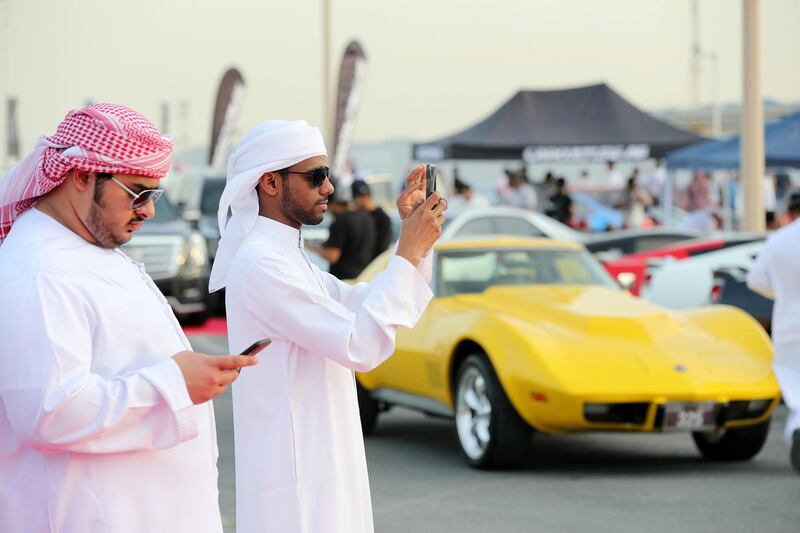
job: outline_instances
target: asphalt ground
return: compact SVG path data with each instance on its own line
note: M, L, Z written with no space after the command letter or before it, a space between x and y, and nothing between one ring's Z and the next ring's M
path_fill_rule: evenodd
M711 463L702 460L688 434L632 434L592 433L563 436L535 435L530 455L522 468L512 471L488 472L471 469L462 461L452 421L428 417L399 408L381 415L374 435L365 439L376 531L380 533L497 532L664 532L687 531L710 532L800 532L800 477L789 467L788 450L781 437L786 410L781 406L774 416L769 438L762 452L752 461L736 463ZM226 532L235 532L233 433L230 392L215 401L220 457L220 500ZM194 348L209 353L225 353L227 340L221 336L191 336Z

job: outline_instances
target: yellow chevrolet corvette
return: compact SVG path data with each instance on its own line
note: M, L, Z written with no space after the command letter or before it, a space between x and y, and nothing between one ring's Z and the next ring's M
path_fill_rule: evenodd
M556 433L579 431L690 432L702 456L714 460L747 460L759 452L767 437L771 415L779 399L779 388L771 370L771 346L763 329L744 312L728 306L713 306L678 312L654 306L621 290L581 245L549 240L498 238L490 240L451 242L437 245L432 283L435 296L415 328L398 332L395 354L374 371L356 374L363 433L373 432L379 414L395 404L454 419L460 448L469 465L485 468L515 466L524 460L535 432ZM386 255L377 258L358 279L366 282L386 267Z

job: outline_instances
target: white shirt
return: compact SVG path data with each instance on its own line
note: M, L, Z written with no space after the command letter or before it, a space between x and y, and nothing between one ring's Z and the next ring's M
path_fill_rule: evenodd
M237 533L366 533L373 531L369 486L353 370L366 371L376 367L393 353L397 328L414 326L432 297L425 275L430 276L431 253L420 266L420 272L402 257L392 257L386 270L369 284L348 285L312 265L304 253L300 231L265 217L259 217L252 231L247 235L230 267L226 296L230 348L235 354L259 338L269 337L274 342L259 355L259 365L244 369L233 388L236 463Z
M0 249L0 292L4 297L0 312L0 530L4 533L82 532L220 532L222 528L218 505L216 460L217 453L212 404L192 405L180 370L170 356L191 348L166 301L140 265L118 251L92 245L45 214L33 209L20 216Z
M509 186L499 193L502 204L522 209L533 210L537 207L538 200L535 189L527 183L523 183L517 188Z
M625 187L626 181L621 172L615 168L608 171L605 178L607 184L611 187L621 189Z
M748 275L747 284L753 290L775 300L772 321L772 335L775 346L775 362L791 361L800 368L800 218L771 234L761 249L755 262Z
M487 207L490 205L488 199L477 193L473 192L472 197L468 199L463 194L456 194L447 198L447 203L448 209L452 212L459 213L464 210L474 208Z
M775 212L777 209L777 202L775 186L775 178L771 175L767 175L762 179L763 199L763 204L766 212Z

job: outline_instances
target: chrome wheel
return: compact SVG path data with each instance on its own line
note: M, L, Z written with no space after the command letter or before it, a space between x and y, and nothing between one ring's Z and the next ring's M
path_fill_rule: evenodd
M490 426L492 407L487 388L486 377L475 367L470 367L462 375L457 387L456 420L457 432L464 452L472 459L479 460L484 456L491 440Z

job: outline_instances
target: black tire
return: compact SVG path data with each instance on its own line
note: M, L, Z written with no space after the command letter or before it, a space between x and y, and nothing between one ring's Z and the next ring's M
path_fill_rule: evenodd
M744 461L752 458L761 451L769 433L770 418L761 423L734 429L727 429L722 432L695 432L692 436L697 447L705 459L713 461Z
M513 468L522 464L529 449L533 430L519 415L509 401L488 359L482 354L474 354L467 357L459 367L454 384L455 398L456 433L463 456L470 466L482 469ZM483 379L485 394L483 398L488 400L491 409L488 426L488 443L481 449L481 445L471 447L462 434L467 428L468 412L472 413L473 421L478 413L460 402L462 388L468 388L471 381L479 374ZM473 437L479 440L476 430Z
M372 398L369 391L356 382L358 404L362 430L363 435L368 435L373 432L377 422L378 415L380 411L380 406L378 401Z

